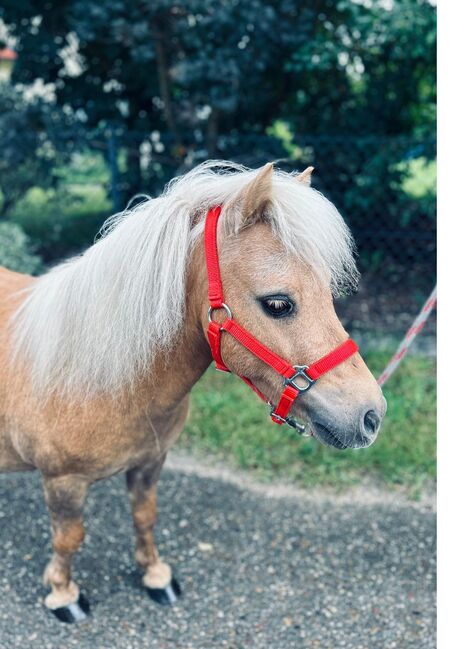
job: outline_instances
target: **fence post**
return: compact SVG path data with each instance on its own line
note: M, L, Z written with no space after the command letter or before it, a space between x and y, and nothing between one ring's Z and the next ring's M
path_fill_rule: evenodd
M118 153L117 140L114 128L110 125L108 133L109 133L107 141L108 149L108 160L111 176L111 199L113 208L113 212L119 212L121 208L119 189L119 179L118 158L117 160Z

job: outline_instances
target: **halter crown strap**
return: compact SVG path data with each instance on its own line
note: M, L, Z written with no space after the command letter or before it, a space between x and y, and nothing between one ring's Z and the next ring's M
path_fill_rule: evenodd
M224 302L223 288L220 270L217 243L217 226L221 211L221 205L208 210L205 225L205 251L208 282L208 295L210 307L208 312L209 322L207 333L208 340L217 370L230 372L223 360L221 353L221 335L224 331L228 333L250 352L273 369L284 378L284 389L276 407L272 406L271 419L278 424L287 423L301 432L305 428L288 415L293 403L300 394L309 390L320 377L344 361L357 351L359 346L349 338L322 358L308 366L294 366L267 347L234 320L230 309ZM241 376L242 380L265 402L270 402L248 377ZM213 310L224 309L227 316L221 324L212 320Z
M221 211L221 207L217 206L209 210L206 216L205 231L205 247L206 263L208 279L208 295L210 306L214 309L221 308L223 304L223 290L218 258L217 237L217 227L218 221Z

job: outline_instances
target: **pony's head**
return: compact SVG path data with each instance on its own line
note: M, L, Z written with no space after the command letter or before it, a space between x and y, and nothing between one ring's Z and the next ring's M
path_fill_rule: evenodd
M220 218L218 241L220 269L225 299L237 321L260 341L293 365L309 365L346 340L348 336L335 313L333 295L342 289L354 284L357 278L350 235L342 219L330 202L310 187L311 169L296 177L273 171L271 164L258 171L245 173L244 183L224 205ZM321 377L314 387L296 399L292 411L322 443L341 449L366 447L375 440L386 409L386 403L379 387L360 355L356 353ZM222 337L222 360L230 370L249 379L274 403L278 402L284 385L279 374L243 347L237 340L226 334ZM204 326L207 318L207 299L201 301L200 320ZM206 275L202 273L198 294L206 295ZM224 313L215 316L222 322Z

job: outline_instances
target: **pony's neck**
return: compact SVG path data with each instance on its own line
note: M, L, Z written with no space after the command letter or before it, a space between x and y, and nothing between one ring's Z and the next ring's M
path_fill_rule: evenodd
M205 262L203 244L200 240L194 248L188 268L187 275L185 316L182 328L175 344L169 353L156 357L149 386L151 401L158 399L158 407L169 408L172 403L177 404L191 389L204 373L212 361L212 355L205 334L207 311L207 282L204 268Z

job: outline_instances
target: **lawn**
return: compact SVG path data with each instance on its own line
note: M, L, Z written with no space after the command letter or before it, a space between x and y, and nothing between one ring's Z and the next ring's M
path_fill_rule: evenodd
M387 485L403 484L414 494L435 477L436 431L436 394L435 359L410 355L403 363L385 387L384 392L388 402L388 412L380 436L369 449L340 451L324 447L313 439L304 440L288 427L278 427L270 422L267 409L238 378L217 372L212 367L193 390L190 415L180 445L196 453L211 454L236 467L253 471L262 480L280 479L293 482L306 487L319 484L345 487L367 476ZM377 376L389 358L389 353L371 352L366 355L366 361Z

